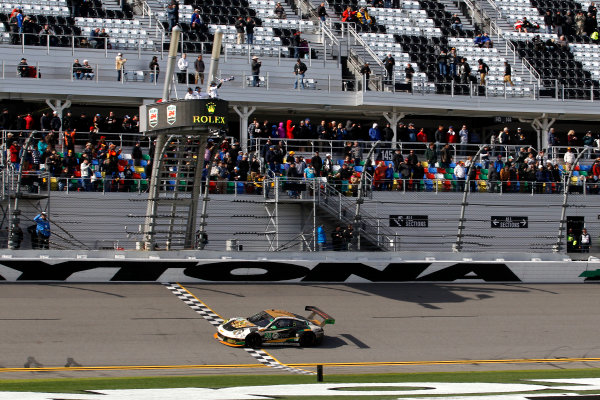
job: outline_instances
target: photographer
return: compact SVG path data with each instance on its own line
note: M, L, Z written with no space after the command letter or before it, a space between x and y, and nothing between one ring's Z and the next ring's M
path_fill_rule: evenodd
M252 86L255 87L261 86L260 85L259 79L261 64L262 66L262 62L260 61L258 56L253 56L252 59L251 69L252 75Z

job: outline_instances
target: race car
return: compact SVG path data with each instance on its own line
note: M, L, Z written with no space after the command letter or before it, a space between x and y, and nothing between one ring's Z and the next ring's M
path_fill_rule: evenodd
M248 318L238 317L227 320L218 327L214 337L222 343L234 347L245 347L258 348L264 345L292 345L307 347L320 344L324 337L323 325L334 324L336 320L315 306L306 306L305 311L311 312L307 318L287 311L270 309L262 311ZM317 321L314 317L320 317L323 321Z

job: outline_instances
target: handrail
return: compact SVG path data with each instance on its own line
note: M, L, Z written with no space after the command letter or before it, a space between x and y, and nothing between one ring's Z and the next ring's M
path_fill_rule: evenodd
M303 15L307 14L311 17L318 18L318 15L316 10L313 4L310 3L305 0L296 0L296 2L300 11L301 15L300 14L301 19Z
M483 21L485 20L484 15L481 9L478 9L474 3L470 0L462 0L471 11L471 14L474 20L475 15L478 14L479 18Z
M337 46L341 45L339 40L332 31L329 25L323 22L321 20L319 25L321 30L322 35L327 36L327 38L331 41L333 45Z
M354 220L352 211L356 201L340 192L333 186L327 182L323 182L318 186L319 194L317 203L334 215L341 221L347 224L352 224ZM396 233L391 230L379 225L377 218L361 210L361 236L365 238L383 250L389 250L385 246L385 242L380 239L384 238L387 241L394 244L391 249L396 249L395 243Z
M502 29L498 26L496 21L488 16L481 6L478 11L480 14L482 20L487 21L490 28L490 34L495 34L498 38L502 37L507 43L506 47L507 51L510 50L513 54L513 66L516 62L517 54L516 48L508 38L504 37ZM529 72L530 78L530 83L533 83L534 78L538 85L541 83L541 77L539 73L526 59L519 56L523 66ZM488 0L488 2L497 13L500 18L502 18L502 14L501 12L492 0ZM466 4L475 9L475 7L471 0L463 0Z
M354 38L355 42L358 42L363 48L383 70L385 71L384 74L388 74L386 70L383 63L369 45L363 40L355 29L349 24L347 26L348 33Z
M140 6L142 10L142 17L149 16L149 23L148 27L150 28L154 27L157 32L157 36L160 36L161 40L161 60L164 56L163 51L164 47L163 43L166 35L166 31L164 27L158 17L156 13L152 11L152 9L146 0L135 0L134 4Z
M503 16L502 12L499 8L495 3L493 0L487 0L488 2L496 12L497 13L499 18L503 18Z
M165 30L164 27L160 21L157 17L155 12L152 11L152 9L146 0L136 0L136 4L140 5L142 9L142 16L149 16L150 18L150 22L149 26L152 27L152 23L155 22L155 24L158 30L161 34L165 34Z
M526 58L519 57L524 68L529 72L530 76L530 83L533 83L534 77L539 86L541 83L541 75L532 65ZM506 48L512 52L516 61L517 51L515 46L510 39L504 38L506 42Z
M151 36L138 39L145 41L152 41L152 47L145 46L138 42L136 43L136 47L127 47L121 48L118 43L114 43L110 41L127 40L123 37L99 37L91 39L89 35L82 35L70 34L70 35L27 33L14 33L14 35L19 35L21 42L18 46L20 47L23 54L30 48L40 49L42 46L46 48L46 54L50 54L51 50L62 51L66 50L67 48L71 50L71 54L74 55L76 49L90 49L103 50L105 58L108 58L109 50L114 51L125 51L136 52L139 56L142 51L156 51L159 43L155 43ZM69 38L69 43L67 47L56 44L52 44L52 38ZM34 42L28 41L30 37L39 38L39 44L31 44ZM96 47L89 42L96 41L100 43L100 47ZM82 45L81 41L86 40L88 45ZM80 43L76 45L75 40L80 40ZM145 30L141 25L139 30ZM137 28L127 28L130 29L139 29ZM16 46L11 43L10 46Z

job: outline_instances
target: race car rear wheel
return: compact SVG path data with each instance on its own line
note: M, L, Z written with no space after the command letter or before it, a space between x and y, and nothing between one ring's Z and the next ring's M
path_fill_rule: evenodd
M313 346L316 342L316 337L314 333L312 332L305 332L300 336L299 343L301 347L309 347Z
M246 337L245 342L246 347L255 348L260 348L262 344L262 340L261 336L257 333L253 332L255 333L251 333Z

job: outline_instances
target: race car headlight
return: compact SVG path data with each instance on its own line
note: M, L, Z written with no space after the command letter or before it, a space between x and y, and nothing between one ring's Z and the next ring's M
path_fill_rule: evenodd
M233 335L237 336L242 335L243 331L243 330L238 329L238 330L233 331Z

